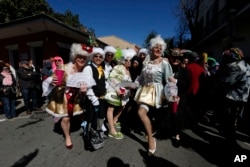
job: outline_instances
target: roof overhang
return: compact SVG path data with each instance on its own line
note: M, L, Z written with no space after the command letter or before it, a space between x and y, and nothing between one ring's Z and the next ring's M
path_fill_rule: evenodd
M0 24L0 39L4 39L16 37L26 35L42 32L47 31L52 31L64 36L68 36L71 38L81 41L85 40L88 38L88 34L76 29L66 25L63 23L47 15L43 14L38 14L40 15L36 15L20 19L6 23Z

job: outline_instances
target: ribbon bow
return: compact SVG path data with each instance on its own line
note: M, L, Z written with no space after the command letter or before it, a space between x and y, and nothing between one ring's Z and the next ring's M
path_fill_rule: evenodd
M86 52L91 53L93 49L92 47L87 46L84 44L81 45L83 50L88 51Z

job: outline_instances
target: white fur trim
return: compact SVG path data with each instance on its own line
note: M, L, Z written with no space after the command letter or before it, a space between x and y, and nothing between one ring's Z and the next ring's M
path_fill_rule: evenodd
M68 116L68 113L62 114L57 114L55 113L51 110L47 108L46 109L45 108L46 112L58 118L60 118ZM74 112L73 111L73 116L79 115L83 113L85 111L81 110L80 111Z
M140 104L140 107L143 108L148 112L149 111L149 107L148 106L144 104Z
M101 54L104 58L104 54L105 54L103 49L98 47L94 47L92 52L91 55L92 57L97 54Z
M146 53L144 54L148 55L148 50L145 48L141 48L138 53L138 55L141 53Z
M113 46L105 46L104 51L105 55L107 52L110 52L114 54L115 54L116 50Z
M70 56L71 60L74 60L77 54L78 55L79 54L80 55L89 56L90 54L86 51L82 49L82 45L81 44L73 43L71 47Z

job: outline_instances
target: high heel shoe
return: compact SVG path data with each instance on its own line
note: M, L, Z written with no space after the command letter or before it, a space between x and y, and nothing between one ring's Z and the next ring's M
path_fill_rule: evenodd
M150 156L154 155L154 154L156 150L156 140L157 139L153 138L154 139L154 143L155 147L154 149L148 149L148 155Z
M180 141L181 143L180 139L178 139L174 138L172 143L175 148L179 148L181 144Z
M70 150L73 148L73 144L69 145L66 145L66 148Z

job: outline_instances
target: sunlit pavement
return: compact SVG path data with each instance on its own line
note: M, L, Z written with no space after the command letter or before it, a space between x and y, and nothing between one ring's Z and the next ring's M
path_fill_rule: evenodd
M15 167L22 166L29 167L52 166L69 167L67 166L102 167L122 166L141 167L145 166L150 167L163 167L168 166L173 167L177 166L184 167L190 166L195 167L236 166L247 166L249 161L235 162L235 157L245 155L250 159L250 151L249 136L241 132L237 132L238 139L237 142L239 147L234 150L224 144L224 138L216 128L203 124L199 124L200 129L196 132L189 130L185 130L182 135L182 145L178 148L173 147L170 139L162 138L156 135L157 141L157 149L154 157L148 157L146 150L147 146L147 140L144 136L133 131L129 133L124 133L125 138L121 140L116 140L112 138L106 139L104 148L92 152L84 150L84 145L82 137L83 130L81 128L71 131L72 141L74 145L72 150L66 150L65 143L62 134L58 133L54 131L54 125L52 117L43 111L35 111L32 115L27 115L24 111L19 114L17 118L0 122L0 167L7 167L11 166ZM22 103L19 103L17 107L18 109L22 108ZM0 120L4 119L4 115L0 114Z

